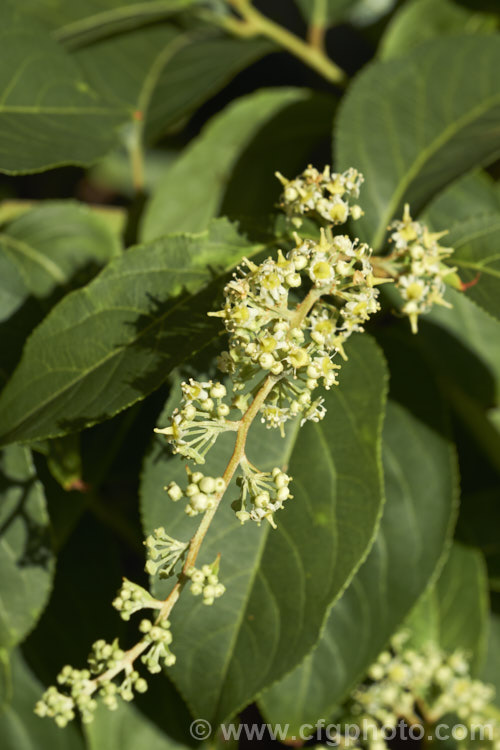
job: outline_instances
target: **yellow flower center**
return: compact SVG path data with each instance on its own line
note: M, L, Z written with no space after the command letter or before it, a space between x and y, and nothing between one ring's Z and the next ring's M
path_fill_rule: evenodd
M315 279L327 281L331 278L332 274L332 270L330 264L325 261L317 261L312 268L312 272Z

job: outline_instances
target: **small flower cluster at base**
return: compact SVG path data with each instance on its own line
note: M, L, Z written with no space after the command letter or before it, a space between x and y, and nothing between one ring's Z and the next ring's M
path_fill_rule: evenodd
M144 543L147 550L148 559L145 566L146 572L150 575L154 575L158 574L160 578L166 578L172 573L173 569L186 550L189 545L173 538L168 535L163 527L157 527L152 534L147 537Z
M310 393L320 385L329 388L337 383L336 372L339 366L331 361L338 352L345 358L343 345L353 332L363 330L363 324L379 309L377 284L387 280L374 277L370 261L371 249L366 245L353 242L346 236L334 236L328 231L322 231L320 242L295 237L296 247L285 255L279 250L277 261L269 258L258 265L247 259L225 288L226 303L222 311L211 314L222 318L229 335L229 350L220 357L219 366L233 378L235 391L243 390L247 384L264 371L276 377L278 384L270 393L261 410L264 421L271 427L281 427L288 420L300 414L304 420L320 420L324 413L321 400L313 401ZM296 293L304 283L304 293L312 296L311 307L307 314L297 317L297 297L290 298L290 290ZM334 297L335 302L324 302L322 296Z
M147 689L147 683L131 665L123 662L125 655L116 638L110 645L103 640L95 642L88 660L89 669L78 670L68 665L63 668L57 678L57 682L67 692L61 692L54 686L49 687L35 707L35 713L41 717L53 718L59 727L65 727L69 721L74 719L78 710L84 723L92 722L98 703L97 697L111 710L115 710L118 705L117 697L130 702L134 696L134 691L144 693ZM120 684L113 683L111 676L108 680L105 673L109 670L120 669L121 666L126 675Z
M62 693L54 686L49 686L35 706L35 713L42 718L53 718L58 726L62 728L75 718L77 710L81 711L83 723L89 723L97 706L97 702L92 696L92 682L89 670L76 670L66 665L58 676L58 683L69 686L70 694Z
M226 490L226 485L225 480L221 477L215 477L207 476L199 471L193 472L186 466L189 482L185 490L182 490L176 482L172 482L165 488L170 498L175 502L184 497L188 497L188 503L185 508L185 512L190 516L195 516L206 511L214 508L216 504L218 495Z
M364 178L358 171L352 168L342 173L332 173L328 165L320 172L310 164L299 176L292 180L288 180L278 172L275 173L284 188L280 201L280 206L291 219L295 226L301 227L303 215L313 213L325 220L329 224L344 224L350 216L354 219L359 219L364 213L358 204L350 205L350 200L359 198L359 190Z
M495 744L500 742L500 723L492 719L488 708L495 696L494 687L470 677L470 667L464 652L460 649L448 654L431 642L424 643L418 650L407 645L409 634L403 631L392 638L390 650L383 651L367 672L372 684L358 686L353 692L347 711L348 715L361 717L359 721L371 720L378 728L395 726L400 719L411 723L420 715L427 723L436 724L446 715L452 713L471 725L491 726Z
M190 590L193 595L197 596L202 595L204 604L209 606L213 604L215 600L223 595L226 589L224 585L219 582L218 574L219 564L219 556L213 565L203 565L201 569L193 567L188 570L186 574L191 580Z
M169 646L172 641L172 635L170 629L170 621L164 620L157 624L153 623L146 619L140 622L139 630L144 634L143 640L151 645L147 652L141 657L141 661L145 664L148 670L153 674L160 672L162 668L160 660L166 668L175 664L176 659L175 655L170 651Z
M434 304L451 307L444 299L445 283L442 279L457 269L446 266L443 261L453 253L453 249L439 245L438 240L448 232L430 233L425 225L412 220L408 204L406 203L402 220L394 221L388 228L394 230L388 240L396 245L391 257L393 267L398 271L397 286L404 301L401 312L409 317L413 333L418 333L418 316L429 312Z
M155 428L155 432L166 435L174 453L178 453L201 464L205 463L205 455L215 442L219 435L229 429L233 429L232 424L227 422L226 418L230 411L230 406L223 402L226 392L225 385L214 381L200 382L191 379L181 384L183 395L182 401L183 405L181 409L175 409L170 419L171 425L165 428Z
M146 589L124 578L122 586L117 596L112 603L113 607L118 610L122 619L126 621L130 620L132 614L143 609L162 609L163 602L154 598Z
M283 503L292 496L289 490L288 486L292 478L277 467L270 472L262 472L251 467L247 460L243 460L240 464L244 472L236 481L240 488L240 497L231 505L242 525L249 520L254 521L259 525L264 520L268 521L272 527L276 528L274 513L278 510L284 508Z

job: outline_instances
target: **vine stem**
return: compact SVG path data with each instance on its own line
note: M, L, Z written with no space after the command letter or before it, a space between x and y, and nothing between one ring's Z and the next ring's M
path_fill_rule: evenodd
M214 20L235 35L243 37L262 35L275 42L295 56L331 83L343 84L347 78L346 73L327 56L323 48L323 44L318 43L319 26L315 27L314 40L310 38L310 43L307 43L299 37L261 13L252 5L250 0L227 0L228 4L237 11L241 18L234 18L226 16L219 17Z

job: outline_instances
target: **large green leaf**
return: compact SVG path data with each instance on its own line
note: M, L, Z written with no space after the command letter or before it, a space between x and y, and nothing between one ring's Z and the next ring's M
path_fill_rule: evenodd
M210 29L180 31L176 26L158 24L104 39L75 51L74 56L89 82L105 100L129 111L131 120L130 131L127 137L132 143L156 138L189 114L230 80L237 72L273 49L267 41L234 39L222 36Z
M43 687L33 674L24 660L20 652L15 651L10 655L9 674L9 692L8 699L0 708L0 735L2 739L2 750L45 750L49 748L56 750L84 750L84 744L75 726L69 726L63 732L50 720L42 720L34 714L33 708L43 691Z
M240 526L228 504L236 496L233 487L215 517L199 558L202 563L212 561L221 552L221 577L228 589L222 599L208 609L186 591L172 613L173 650L177 657L176 665L169 671L195 715L218 723L244 706L261 690L296 665L314 645L328 605L338 597L363 559L374 536L382 502L379 454L385 383L384 362L373 342L366 335L355 338L349 348L349 361L342 366L340 386L326 395L327 416L320 424L290 428L285 440L257 424L252 427L247 450L250 460L265 469L288 464L293 480L293 497L277 519L278 528ZM179 505L169 502L162 488L169 479L185 482L184 468L178 460L166 456L163 441L155 439L152 451L145 462L141 493L145 531L162 524L175 538L188 539L196 526ZM205 471L214 474L221 472L230 457L232 439L218 441L210 455Z
M53 580L54 560L50 545L49 522L43 489L36 476L30 450L19 446L9 446L0 457L0 648L11 648L22 640L33 627L47 602Z
M355 224L357 229L377 250L382 245L388 223L401 212L404 201L410 203L414 214L418 213L435 194L451 181L475 166L493 161L500 153L500 80L497 74L500 63L500 40L495 36L470 35L430 41L400 60L375 63L365 69L351 87L344 100L337 122L336 138L337 168L357 167L364 175L366 180L360 200L366 215Z
M452 0L411 0L401 6L398 12L394 15L385 32L379 47L379 56L383 59L387 59L406 55L409 51L431 38L460 33L480 33L488 31L494 31L497 26L497 18L457 6Z
M177 235L135 248L113 261L87 286L68 295L52 310L28 340L21 362L0 397L1 441L5 443L54 436L77 430L111 416L143 397L163 382L170 369L203 347L218 334L221 326L205 316L207 308L212 302L214 273L221 275L245 255L257 250L240 237L227 221L221 220L213 225L211 230L198 235ZM206 297L193 299L192 294L204 292Z
M383 433L383 450L386 502L378 534L368 557L339 601L332 607L317 647L296 669L262 695L259 702L266 719L272 722L289 722L289 734L297 736L300 725L328 717L357 681L362 679L367 669L424 590L443 552L455 514L457 473L450 441L446 437L445 418L436 390L424 372L422 400L436 410L434 426L425 424L396 402L389 401Z
M187 747L178 743L168 737L143 714L142 714L132 705L120 702L117 710L112 712L102 706L97 710L93 722L85 727L85 734L88 741L88 750L137 750L137 748L144 748L148 750L180 750Z
M29 294L28 288L20 270L13 261L11 257L4 252L3 242L0 246L0 322L8 319L19 307Z
M500 254L498 250L500 238L500 211L493 214L488 214L455 224L447 237L447 243L455 249L452 259L454 264L458 267L461 278L465 282L474 282L468 290L467 295L492 315L500 320Z
M481 170L467 174L455 181L438 195L428 206L422 218L425 223L435 231L442 231L452 228L455 223L467 220L475 216L500 212L500 192L497 185L488 173Z
M173 231L202 231L217 213L224 195L233 166L247 144L264 125L280 112L299 102L308 103L312 96L306 89L278 89L267 89L237 100L211 120L200 136L187 148L165 175L158 185L145 211L141 233L143 241L148 241Z
M327 152L331 138L331 126L337 104L337 98L329 94L310 91L307 97L283 109L263 126L239 156L226 185L220 213L238 222L252 236L259 236L276 227L276 209L283 187L274 175L277 170L289 177L299 174L308 164L318 159L318 154Z
M110 149L116 139L115 128L126 119L127 113L103 100L89 85L71 57L55 42L51 40L42 27L27 19L21 7L2 3L0 10L3 64L0 75L0 172L15 173L35 171L52 166L66 164L89 164Z
M0 262L5 269L9 268L8 274L2 278L3 283L20 277L23 281L24 294L11 295L13 303L9 312L13 312L24 300L28 293L38 298L48 296L56 287L66 285L75 273L93 264L101 266L121 252L120 242L104 221L86 206L73 202L48 202L37 207L10 223L0 235Z
M488 368L495 383L493 399L496 404L500 393L500 351L491 343L499 339L498 321L490 317L500 310L494 293L499 281L494 274L496 264L495 247L499 237L498 220L500 216L500 193L491 178L486 174L478 172L465 176L440 194L429 206L422 218L433 231L451 230L443 241L456 249L449 262L458 264L460 276L466 281L476 279L476 273L480 274L476 285L461 293L449 288L445 296L452 305L452 310L436 306L423 320L428 321L447 331ZM464 381L465 391L487 405L492 405L483 379L474 378L474 368L454 360L448 356L443 357L443 341L438 341L436 336L429 337L427 327L423 327L424 336L419 341L431 346L434 361L439 362L441 370L448 365L449 378L457 383ZM477 306L483 306L490 314Z
M108 261L121 252L121 243L112 227L99 214L83 205L69 202L46 202L30 210L11 222L0 234L0 338L3 344L0 354L0 371L5 380L14 369L20 358L24 342L29 334L64 293L84 284Z
M451 549L449 557L438 579L425 595L411 614L407 623L410 630L416 632L418 637L417 643L429 640L434 642L449 653L460 648L467 652L473 673L477 675L482 666L486 650L488 626L488 597L487 580L484 563L481 553L477 550L454 543Z
M51 28L56 39L72 46L88 43L97 38L130 28L136 28L142 24L146 24L159 18L164 18L193 6L201 0L88 0L84 3L74 0L28 0L22 5L25 11Z
M461 389L485 407L491 407L500 403L500 351L497 343L500 339L500 324L469 298L469 292L463 293L448 288L445 299L454 306L450 309L444 308L436 308L425 318L432 326L423 325L419 345L434 364L434 368ZM449 334L448 341L444 340L443 331ZM473 356L475 363L470 360Z

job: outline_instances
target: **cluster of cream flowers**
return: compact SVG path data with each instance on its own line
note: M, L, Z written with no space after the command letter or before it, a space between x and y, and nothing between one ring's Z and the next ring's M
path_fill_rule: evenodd
M190 516L195 516L215 507L217 496L224 492L226 488L225 480L221 477L213 477L204 475L201 471L191 472L187 466L186 469L189 483L184 491L176 482L172 482L165 488L170 498L175 502L184 497L188 497L188 503L185 507L185 512Z
M231 376L235 390L242 390L263 371L277 377L277 382L261 409L263 421L270 427L281 427L288 420L301 415L303 424L306 420L319 421L324 415L323 398L313 400L312 393L320 384L327 389L337 384L336 371L339 366L333 363L333 357L338 353L345 357L343 345L353 332L363 330L363 324L379 309L377 285L381 280L374 277L370 261L371 249L366 245L353 241L346 235L333 235L326 229L318 242L295 237L295 247L285 254L279 250L277 260L268 258L258 265L247 259L225 288L225 306L221 311L211 314L222 318L229 335L229 350L221 355L219 367ZM315 302L308 314L297 320L301 300L309 293L315 295Z
M178 453L200 464L205 463L205 455L215 442L218 436L228 428L226 418L230 411L230 406L222 401L227 394L225 386L221 383L212 381L200 382L191 379L181 384L183 396L181 409L176 408L172 415L170 427L164 428L155 428L155 432L166 435L167 439L171 444L174 453Z
M153 576L158 574L160 578L168 578L176 564L183 555L187 549L188 544L171 537L166 532L164 527L158 527L148 536L144 542L146 548L147 558L145 570L149 575Z
M417 333L419 315L429 312L434 304L451 307L444 299L445 283L442 279L457 269L448 266L443 261L453 253L453 249L441 246L438 240L448 232L431 233L424 224L412 220L408 204L406 203L402 220L394 221L389 228L395 230L391 233L389 241L394 243L395 248L391 258L398 273L396 284L403 299L402 312L409 317L413 333Z
M122 619L126 621L130 620L132 614L143 609L150 609L157 610L161 609L163 602L154 598L148 591L139 585L125 578L121 588L116 597L112 603L113 607L119 612Z
M75 718L76 710L80 713L83 723L91 722L98 704L96 696L112 711L118 707L117 697L121 697L124 701L132 701L135 691L143 694L147 689L147 683L129 663L124 669L124 677L119 685L103 675L109 671L119 670L125 656L116 639L110 644L101 639L94 643L88 661L89 669L77 670L68 665L63 668L57 678L57 682L66 692L61 692L54 686L49 687L35 706L35 713L41 717L52 717L59 727L64 727ZM98 681L94 678L99 675Z
M190 590L193 595L198 596L202 595L202 599L204 604L209 606L213 604L216 599L221 597L225 591L225 587L219 580L218 574L220 557L219 556L213 565L203 565L201 569L192 566L186 573L187 577L191 579L191 583Z
M49 686L35 706L35 712L41 717L53 718L58 726L65 727L79 713L84 723L92 722L99 700L111 710L116 710L119 698L126 701L134 700L134 692L144 693L148 687L146 680L133 667L127 655L120 647L117 638L111 644L101 639L93 644L88 660L88 668L79 670L68 665L64 667L58 676L57 681L63 691L54 686ZM139 625L139 630L142 635L139 645L145 646L141 659L150 673L154 674L175 663L175 656L170 650L172 636L168 619L156 622L144 618ZM145 541L148 557L145 570L151 574L158 573L160 577L167 577L188 546L168 536L160 526ZM126 622L137 612L144 610L160 611L165 602L154 598L144 587L125 579L112 604ZM121 682L117 683L115 679L120 673L124 673Z
M363 211L358 204L350 205L351 200L359 197L360 187L363 181L363 176L352 167L343 173L332 173L328 165L320 172L310 164L298 177L289 180L277 171L276 176L284 187L280 202L280 206L291 219L295 226L300 227L302 223L302 215L312 214L326 221L329 225L345 223L350 216L355 220L363 216Z
M274 513L278 510L283 508L283 503L292 496L288 487L292 478L276 466L271 472L261 472L252 465L245 459L240 465L244 473L238 477L237 483L240 488L240 497L232 503L232 507L236 512L236 516L242 524L250 520L260 525L262 520L268 521L272 527L277 528L274 519Z
M368 747L372 750L386 750L385 732L395 727L402 720L409 724L425 722L429 726L436 724L448 714L454 714L469 726L488 727L495 750L500 749L500 724L493 716L489 709L495 695L494 687L471 677L469 664L465 653L459 649L449 654L429 640L417 649L408 644L409 632L402 631L392 638L390 649L383 651L368 672L369 682L358 686L352 693L347 709L347 716L355 718L365 731L369 728Z

